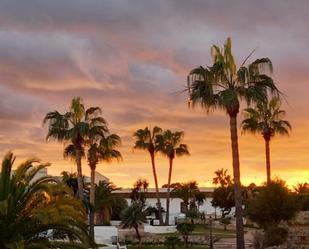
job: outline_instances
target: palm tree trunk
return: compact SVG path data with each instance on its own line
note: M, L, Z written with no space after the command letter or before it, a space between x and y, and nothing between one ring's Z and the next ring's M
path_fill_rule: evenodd
M270 160L270 141L269 139L265 139L265 147L266 163L267 179L267 184L270 184L271 182L271 177Z
M83 200L83 184L82 173L81 156L81 151L82 150L78 149L76 151L76 156L77 172L78 189L78 198L81 200Z
M139 248L142 248L142 242L138 227L139 226L134 226L134 228L136 232L137 238L139 242Z
M91 211L90 212L90 219L89 223L90 227L90 235L93 240L94 238L94 215L95 197L95 166L90 166L91 170L91 180L90 197L90 203L92 207Z
M155 166L154 153L150 153L151 158L152 168L155 184L156 195L157 199L158 210L159 220L160 225L163 225L162 214L160 198L159 193L158 182L157 177L156 170Z
M237 115L230 115L230 127L231 139L232 151L233 165L234 185L235 203L236 227L237 249L245 249L244 238L243 220L242 197L241 191L240 174L239 152L238 147L237 123Z
M169 158L169 167L168 184L167 192L166 205L166 214L165 225L169 226L169 216L170 200L170 190L171 180L173 164L173 158Z

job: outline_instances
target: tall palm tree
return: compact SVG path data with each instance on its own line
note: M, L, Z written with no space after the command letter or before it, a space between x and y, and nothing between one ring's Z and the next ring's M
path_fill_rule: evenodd
M80 200L72 197L70 189L63 184L58 184L54 178L47 176L39 178L37 173L48 166L48 164L41 164L39 160L35 159L31 159L21 163L14 172L12 169L15 159L11 151L3 158L0 176L0 249L19 248L59 248L63 249L70 248L87 248L95 246L88 236L86 222L85 224L86 213ZM53 238L55 234L61 234L69 239L61 240Z
M95 133L100 134L107 131L106 123L104 119L96 114L101 112L101 109L98 107L91 107L86 110L82 100L80 97L74 97L71 102L71 104L68 112L62 114L57 111L47 113L43 121L44 125L48 122L49 127L48 128L47 140L51 138L55 139L59 142L65 142L67 145L65 150L68 154L73 155L76 161L77 168L78 186L78 195L80 199L83 199L82 163L81 163L85 146L91 134Z
M107 136L100 136L99 139L95 136L90 138L90 142L87 157L89 166L91 170L91 176L90 199L90 203L94 208L95 204L95 172L98 162L103 161L109 163L114 160L118 161L122 159L121 153L115 149L121 145L121 140L119 136L115 134L111 134ZM90 233L93 238L94 235L94 214L92 211L90 214Z
M281 103L279 97L274 97L270 100L257 103L256 108L245 108L244 113L245 118L242 123L242 128L243 132L259 133L263 136L265 143L266 164L267 178L267 184L271 183L270 148L270 142L272 138L276 135L289 135L289 131L291 130L291 125L287 120L283 120L285 115L285 111L280 109Z
M156 143L156 137L161 134L162 134L162 130L161 128L156 126L151 131L147 126L146 128L137 130L134 134L135 142L134 149L148 150L151 159L152 169L155 185L156 195L157 199L157 203L159 214L159 221L160 225L163 225L162 212L161 207L161 203L159 193L158 181L157 176L155 163Z
M187 145L181 143L184 136L184 132L180 131L173 132L170 130L165 130L162 135L157 136L158 143L157 144L156 150L160 152L167 157L168 157L169 161L169 165L168 182L167 189L166 210L166 214L165 225L169 225L169 219L170 197L170 189L172 173L173 165L174 158L177 156L190 155Z
M198 104L202 106L207 112L218 109L225 110L230 119L230 129L232 150L234 183L236 216L237 238L237 249L244 249L243 213L242 206L239 157L237 127L237 116L239 112L241 100L246 100L248 105L257 101L267 99L268 92L277 93L278 91L271 77L265 74L266 70L272 71L272 62L267 58L257 59L246 67L245 64L252 53L247 57L238 69L232 53L232 43L230 38L228 38L222 50L216 45L211 46L211 51L213 62L212 66L203 67L201 66L192 70L188 76L189 105L193 107Z
M220 185L221 187L225 187L230 185L232 184L232 180L230 174L229 176L228 171L229 170L221 168L223 169L219 169L214 172L215 173L215 177L213 179L212 183L215 185Z

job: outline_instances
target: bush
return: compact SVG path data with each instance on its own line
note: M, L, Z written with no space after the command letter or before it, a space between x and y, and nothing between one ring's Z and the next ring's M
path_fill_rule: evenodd
M301 206L301 210L304 211L309 211L309 194L305 194L303 195L299 195L299 201Z
M166 236L165 238L164 245L169 249L174 249L177 247L175 246L179 246L181 245L181 241L179 237L177 236L179 235L172 235L170 236Z
M265 232L259 231L261 230L257 231L253 234L253 245L254 249L263 249L268 247L277 246L282 244L286 241L288 233L288 231L284 228L283 227L271 226Z
M227 225L231 224L231 217L223 217L220 219L220 222L224 227L225 232L227 229Z
M186 212L186 217L190 219L191 223L194 224L194 219L199 218L199 213L195 210L190 210Z
M256 230L253 234L253 245L254 249L263 249L264 247L264 233L260 230Z
M253 199L249 200L248 205L246 211L247 216L253 221L266 230L270 226L274 226L278 225L282 221L287 221L291 219L295 214L298 209L298 205L294 201L287 188L281 181L276 181L278 182L273 182L266 186L262 187L260 192Z
M185 222L183 223L181 223L176 226L177 231L181 234L185 242L186 247L188 247L188 238L190 234L194 231L194 224Z
M278 227L274 226L275 227L270 227L265 231L264 240L264 245L265 247L281 245L282 244L286 241L288 233L287 229L286 229L282 227Z
M213 198L211 202L213 207L219 207L221 211L221 215L224 217L230 213L232 209L235 205L234 194L234 190L232 185L230 186L226 186L228 187L223 186L216 188L213 193Z

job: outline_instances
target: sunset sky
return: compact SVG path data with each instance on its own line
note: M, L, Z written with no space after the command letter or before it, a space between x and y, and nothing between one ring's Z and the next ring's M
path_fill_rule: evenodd
M201 108L187 109L187 94L174 94L184 89L188 71L196 66L210 64L210 45L223 43L228 36L232 37L234 54L239 64L254 48L258 48L251 58L270 57L274 66L273 78L286 97L283 107L287 112L287 118L294 127L290 137L277 137L271 143L272 174L284 179L291 185L309 180L309 85L308 81L309 65L309 34L308 30L309 16L309 0L289 1L261 0L257 1L237 0L190 1L186 0L106 0L29 0L25 1L0 0L0 157L12 149L20 161L33 156L52 163L48 173L58 175L64 170L75 171L75 164L62 159L63 145L53 141L45 142L47 128L41 124L45 114L51 110L66 111L73 96L81 96L87 106L100 106L108 123L111 131L120 135L123 141L121 149L124 159L123 163L99 164L97 170L119 186L129 186L139 177L145 177L153 184L149 155L132 149L133 143L132 134L136 129L157 125L164 129L181 130L185 132L185 142L190 147L191 156L175 159L173 181L184 181L195 179L203 186L210 185L214 170L227 167L232 174L232 164L228 117L222 111L207 115ZM242 183L247 184L251 182L261 183L266 177L263 138L258 135L243 135L239 134ZM160 186L167 181L168 159L158 156L157 163ZM84 161L83 172L89 174L88 167Z

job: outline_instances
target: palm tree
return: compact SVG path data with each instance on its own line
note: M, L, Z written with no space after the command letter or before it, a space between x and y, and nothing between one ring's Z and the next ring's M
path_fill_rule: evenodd
M176 156L190 155L187 145L181 143L184 136L184 132L180 131L173 132L170 130L166 130L162 135L158 135L157 137L158 145L155 149L160 152L167 157L168 157L169 161L169 165L168 182L167 188L166 209L166 214L165 225L169 225L169 219L170 197L170 191L171 179L172 175L173 161Z
M121 217L121 223L123 228L134 228L136 233L137 238L139 241L139 246L141 249L142 245L142 242L138 227L143 224L146 223L146 217L147 213L143 208L142 206L136 203L133 203L132 205L123 210Z
M177 224L176 228L177 230L182 236L185 243L185 247L188 248L188 243L189 235L193 232L195 227L194 224L185 222L183 223L181 223Z
M172 197L174 197L179 198L183 200L185 212L189 211L188 210L188 207L190 203L191 202L193 198L193 202L195 203L195 199L196 195L200 193L197 182L195 181L188 181L190 182L181 183L180 186L175 186L175 188L171 191Z
M253 52L247 57L238 69L232 53L232 46L231 39L228 38L222 50L214 44L211 48L213 65L208 67L199 67L192 70L188 77L189 106L201 105L208 112L219 109L226 111L230 119L230 128L232 151L235 198L237 237L237 249L244 249L243 213L242 206L239 157L237 129L237 116L239 112L241 100L246 100L248 104L254 103L260 100L264 101L267 97L267 93L279 93L272 79L262 71L268 69L271 73L272 69L272 62L267 58L258 59L247 66L244 65Z
M281 119L285 117L285 111L280 109L281 103L279 97L273 97L269 102L265 101L257 103L256 108L245 108L244 113L245 118L242 123L242 128L243 132L259 133L263 136L265 143L266 164L267 178L267 184L271 183L270 148L270 140L276 135L289 135L289 131L291 130L291 124L286 120Z
M136 181L133 185L133 187L130 194L131 203L137 203L141 205L143 207L145 207L146 203L146 193L148 192L149 182L145 179L140 178L136 180Z
M9 152L5 156L2 162L2 167L0 177L0 249L19 248L59 248L63 249L70 248L86 248L93 247L94 244L89 237L87 231L87 227L85 223L86 213L80 200L72 197L70 189L66 185L57 183L54 178L48 176L44 177L38 178L38 172L50 164L41 164L39 160L35 159L31 159L21 163L14 172L12 169L15 159L13 153ZM68 239L61 240L53 238L55 234L61 234Z
M293 190L298 194L300 195L303 194L309 194L309 183L305 182L303 183L297 183L297 185L295 186L293 186Z
M225 169L221 168L223 169L219 169L214 172L215 173L215 177L213 179L212 183L215 185L220 185L222 187L228 186L232 184L232 180L230 175L227 173L228 171L229 170Z
M96 137L98 136L90 137L90 143L87 157L89 166L91 170L91 176L90 199L90 203L94 208L95 204L95 174L96 166L99 161L104 161L108 163L112 162L114 160L118 161L122 159L121 153L115 149L121 144L121 140L119 136L115 134L111 134L105 137L100 135L100 139ZM93 238L94 235L94 214L92 211L90 214L90 233Z
M78 191L78 187L77 176L76 172L74 172L62 171L61 174L62 178L62 182L63 182L72 189L74 195L75 197Z
M111 218L115 218L119 219L121 211L127 207L127 202L124 198L117 195L113 194L113 191L118 190L120 190L120 188L116 187L112 182L100 181L98 185L95 190L95 210L98 211L100 221L98 222L105 224L109 222Z
M74 97L71 102L69 111L64 114L62 114L57 111L47 113L43 121L44 125L48 122L49 126L48 129L48 133L46 137L48 139L52 138L57 140L59 142L65 142L67 145L65 149L65 154L72 156L75 159L77 167L78 187L78 195L80 199L83 199L83 192L82 169L81 161L84 153L86 143L90 136L96 133L99 135L104 135L103 132L107 132L106 122L103 118L97 115L102 110L98 107L91 107L86 110L82 100L80 97Z
M162 214L160 198L159 193L158 181L157 176L155 164L156 142L156 138L157 136L162 134L162 129L158 127L154 127L151 131L148 127L143 128L145 129L140 129L135 132L134 134L135 142L134 149L148 150L151 159L152 169L155 185L156 194L157 200L157 204L159 212L159 221L160 225L163 225Z

